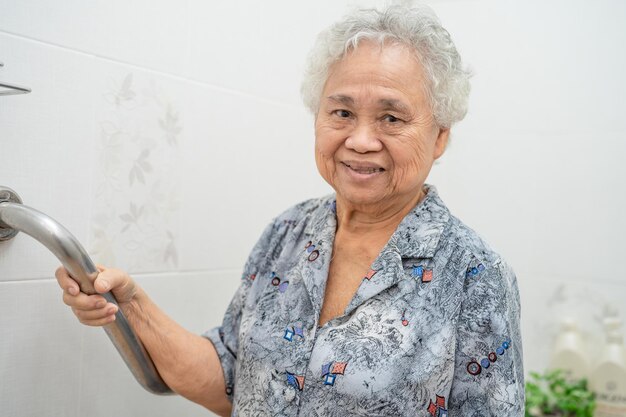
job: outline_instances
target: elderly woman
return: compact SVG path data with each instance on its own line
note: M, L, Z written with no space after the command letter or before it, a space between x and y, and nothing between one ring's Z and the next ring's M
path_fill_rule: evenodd
M336 190L336 194L303 202L279 215L264 231L246 263L240 285L226 313L222 325L201 336L191 334L167 317L124 271L104 268L94 283L98 293L111 291L149 352L165 382L178 393L221 415L256 416L523 416L523 373L516 280L509 266L470 229L450 213L432 185L424 185L433 163L445 152L452 124L465 116L469 89L468 76L448 33L428 9L393 6L382 11L358 10L321 34L312 53L302 90L306 104L315 115L315 157L320 174ZM83 324L100 326L113 321L117 307L98 295L84 295L63 268L56 271L66 301Z

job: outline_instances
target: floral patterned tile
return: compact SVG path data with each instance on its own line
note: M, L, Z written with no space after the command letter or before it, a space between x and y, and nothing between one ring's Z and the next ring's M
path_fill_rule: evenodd
M179 257L177 239L178 233L180 198L180 146L185 134L180 110L180 85L172 79L134 68L100 62L100 94L96 101L96 138L93 206L92 210L90 252L97 262L120 267L132 272L159 271L173 270L177 267Z

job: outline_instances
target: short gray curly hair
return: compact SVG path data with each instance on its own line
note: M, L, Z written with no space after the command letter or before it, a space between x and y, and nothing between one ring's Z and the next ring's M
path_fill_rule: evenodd
M328 76L329 68L344 57L350 51L355 49L361 40L376 41L382 45L387 42L394 42L406 45L414 50L426 73L428 83L425 87L430 100L434 117L439 127L448 128L454 123L463 119L467 111L471 72L464 68L459 54L447 30L442 27L439 19L428 6L390 5L383 10L369 9L356 10L320 33L310 53L301 88L301 93L305 106L315 115L319 110L321 95Z

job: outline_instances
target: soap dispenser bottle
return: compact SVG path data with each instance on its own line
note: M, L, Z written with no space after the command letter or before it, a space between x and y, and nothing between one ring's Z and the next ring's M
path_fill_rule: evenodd
M606 334L606 343L602 353L597 364L591 372L589 383L590 387L596 394L596 408L594 413L594 417L626 417L626 353L621 328L622 323L617 317L604 318L604 327Z
M578 380L589 377L589 373L590 369L588 360L588 356L584 341L582 336L575 321L570 318L562 319L560 332L557 337L554 346L550 364L550 369L560 369L565 371L567 377L572 380Z

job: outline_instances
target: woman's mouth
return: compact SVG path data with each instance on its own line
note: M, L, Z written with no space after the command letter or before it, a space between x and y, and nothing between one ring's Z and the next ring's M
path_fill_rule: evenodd
M377 166L369 164L362 164L350 162L343 162L341 163L354 172L361 174L371 174L385 171L384 168Z

